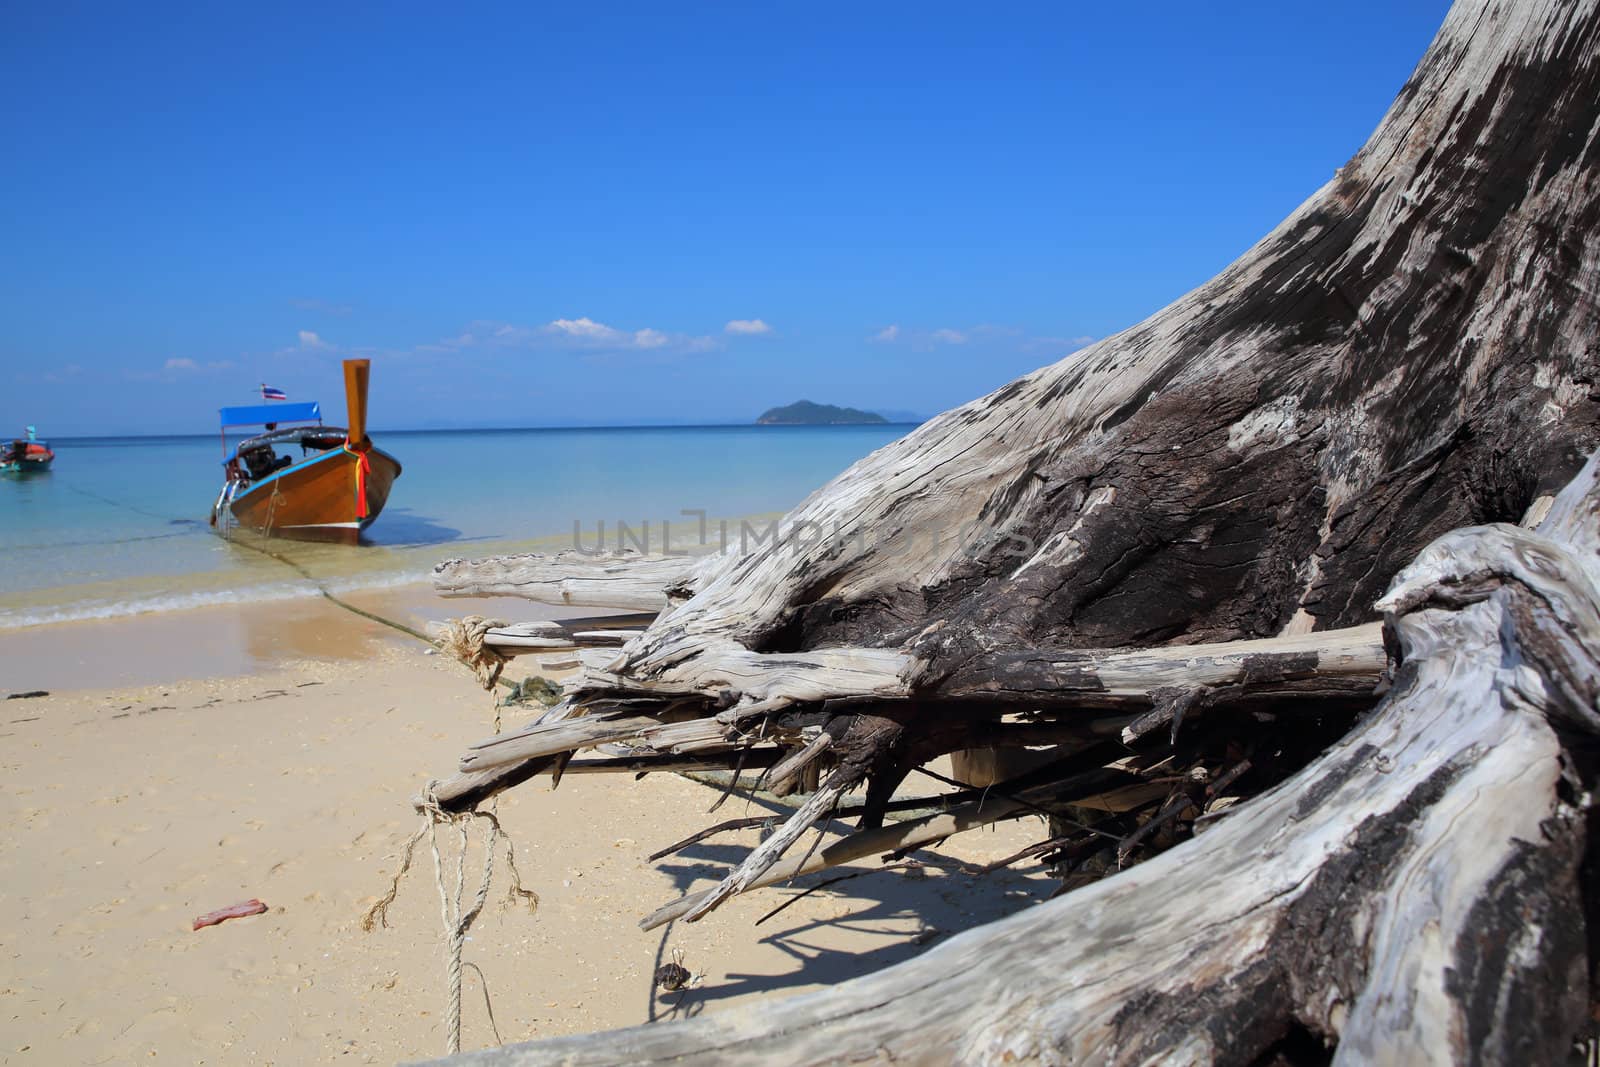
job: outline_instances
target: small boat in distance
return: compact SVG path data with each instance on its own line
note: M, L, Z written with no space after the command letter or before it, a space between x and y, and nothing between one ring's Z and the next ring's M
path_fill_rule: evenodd
M36 428L30 424L26 429L26 438L10 441L0 448L0 473L15 475L25 475L49 471L55 455L46 442L37 438Z
M226 479L212 509L211 524L223 529L231 522L267 535L304 540L356 543L361 533L378 517L402 468L395 458L375 447L365 432L369 360L344 360L348 428L323 425L318 402L276 403L219 409ZM229 452L226 431L243 426L262 426L266 432L245 439Z

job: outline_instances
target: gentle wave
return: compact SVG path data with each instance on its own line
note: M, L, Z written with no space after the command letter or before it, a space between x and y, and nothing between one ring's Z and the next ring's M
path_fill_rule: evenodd
M11 610L0 608L0 632L50 624L121 618L154 613L173 612L231 604L240 606L264 602L320 597L324 592L339 595L367 591L379 591L423 584L428 580L427 570L407 570L388 573L370 573L315 580L291 579L236 588L216 588L113 599L91 599ZM71 594L71 586L57 592Z
M13 611L0 610L0 632L49 624L117 618L158 612L179 611L242 602L277 601L321 596L323 592L314 584L303 580L241 589L209 590L112 601L84 601L70 604Z
M250 573L236 569L207 571L185 575L147 576L115 582L82 583L27 590L10 598L14 606L0 607L0 633L39 625L110 619L231 604L238 605L428 585L435 565L449 557L477 558L524 553L555 554L575 548L573 539L563 536L480 541L472 544L411 546L375 549L255 538L248 534L261 556ZM776 512L707 520L712 530L744 523L763 524L778 520ZM673 537L674 549L691 553L705 552L692 531ZM286 573L283 579L257 580L261 567ZM591 548L598 543L595 532L586 530L577 543ZM190 583L188 590L172 591L173 583ZM307 576L287 577L290 568L300 569ZM139 585L161 587L157 592L128 587ZM285 555L298 550L300 558Z

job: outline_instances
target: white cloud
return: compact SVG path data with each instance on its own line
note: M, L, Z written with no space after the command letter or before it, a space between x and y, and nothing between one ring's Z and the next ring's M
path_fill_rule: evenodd
M330 347L317 333L307 330L299 330L298 337L300 347L307 349L324 349Z
M555 319L541 328L541 332L567 342L574 342L588 347L622 349L657 349L690 339L677 338L663 331L648 327L630 331L619 329L586 317L574 319ZM527 340L528 330L503 324L493 332L495 339L505 343L520 343Z
M702 351L717 345L711 337L682 335L648 327L625 330L585 317L555 319L542 326L532 328L503 323L474 323L459 337L444 344L458 348L482 344L506 347L530 347L553 346L599 350L669 350Z
M772 332L772 327L759 318L744 320L730 320L725 326L725 332L730 334L751 335L760 335Z
M170 371L193 370L197 369L197 365L194 360L187 358L170 358L165 361L164 369Z
M624 344L628 336L625 332L584 317L575 319L556 319L543 328L547 331L580 340L609 344ZM497 336L507 335L514 331L513 327L503 326L495 332Z
M980 325L965 329L941 328L933 330L913 329L904 329L898 324L891 324L872 335L871 340L878 343L906 342L918 349L925 349L937 344L958 345L965 344L974 339L991 339L995 337L1013 335L1020 332L1013 329L988 325Z
M723 344L716 336L689 335L645 327L630 330L618 328L586 317L559 318L537 326L482 320L472 322L457 336L429 344L417 345L412 351L419 353L450 353L474 349L549 350L580 351L588 355L649 353L654 357L668 357L676 354L713 351Z

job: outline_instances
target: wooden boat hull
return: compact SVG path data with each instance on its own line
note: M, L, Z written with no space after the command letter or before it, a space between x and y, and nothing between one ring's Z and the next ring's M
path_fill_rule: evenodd
M0 442L0 474L15 475L25 475L49 471L55 455L46 442L35 440L31 439ZM33 433L33 428L29 426L29 434Z
M21 460L6 461L0 464L0 473L16 475L24 475L49 472L54 457L38 457L30 456Z
M394 480L401 474L401 466L395 458L374 447L367 449L368 469L365 476L366 514L360 514L358 491L359 454L337 448L305 459L251 485L233 499L228 508L238 525L272 536L304 540L356 543L362 531L380 515Z

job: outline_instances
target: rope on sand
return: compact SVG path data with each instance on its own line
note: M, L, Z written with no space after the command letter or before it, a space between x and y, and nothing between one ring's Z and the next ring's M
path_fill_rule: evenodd
M467 934L486 904L493 876L495 850L501 837L505 839L507 868L511 879L506 898L507 906L522 902L536 911L539 901L537 894L525 888L516 864L514 843L498 822L495 800L488 811L445 812L435 799L436 780L429 780L422 792L422 823L406 844L400 865L388 890L362 918L362 928L369 933L380 925L387 928L387 911L397 898L401 882L411 867L417 846L427 835L434 862L446 948L447 1001L446 1020L448 1054L460 1052L461 1028L462 951ZM473 668L487 691L498 683L517 688L499 678L507 660L482 643L487 630L505 623L471 616L449 624L451 629L439 646ZM266 546L231 537L230 542L248 548L290 567L311 583L324 598L347 611L392 628L431 645L435 643L429 636L400 622L356 606L333 593L324 582L297 561ZM475 818L488 822L484 850L484 869L471 908L463 912L470 825ZM454 894L446 890L445 863L437 840L439 824L453 824L458 830L460 851L456 863ZM72 485L68 488L125 509L160 518L165 517ZM482 970L469 963L477 971L483 984L487 1013L498 1044L500 1039ZM502 732L500 700L494 700L494 733ZM277 501L276 486L267 517L269 530Z
M429 779L421 793L422 822L406 844L399 867L387 892L368 910L361 923L369 934L378 925L387 926L388 907L396 900L402 880L411 868L417 845L427 836L433 859L445 947L447 1001L445 1015L448 1054L460 1053L463 956L465 938L487 902L493 875L496 846L503 837L506 848L506 864L510 879L505 904L525 903L535 912L540 901L536 893L525 888L516 863L514 843L497 818L498 798L491 800L489 810L445 811L436 799L437 779ZM470 824L479 818L488 824L483 848L484 865L472 906L463 912ZM455 825L459 838L453 894L446 888L445 863L439 846L438 830L441 825ZM474 617L451 624L453 634L477 631L481 647L482 631L502 623L489 623L479 628L471 624L485 621ZM500 1040L485 979L482 984L490 1022L498 1044ZM501 733L501 702L494 697L494 733ZM491 690L500 671L497 666L484 685Z
M474 809L458 813L445 811L436 799L437 779L429 779L421 793L422 822L406 844L399 867L386 894L371 907L362 920L362 928L369 933L378 925L387 927L388 907L396 900L402 880L411 868L417 845L427 836L434 864L445 948L447 1002L445 1014L448 1055L459 1054L461 1042L462 955L466 936L487 902L493 875L496 846L503 837L506 848L506 864L510 879L505 904L526 903L531 911L538 910L538 894L525 888L516 864L514 843L497 818L498 798L491 800L489 810ZM463 912L470 825L476 819L488 823L483 848L484 866L472 905ZM444 859L439 846L438 833L440 825L454 825L459 838L453 894L446 887ZM451 623L451 633L474 634L481 649L483 631L502 624L471 617ZM485 682L483 670L475 666L486 689L492 690L505 661L503 657ZM494 733L501 733L501 702L494 697ZM483 988L491 1026L499 1043L486 980Z
M532 911L538 907L539 896L524 887L516 864L514 845L493 811L444 812L434 796L438 781L429 780L422 792L423 821L406 845L399 868L387 893L369 909L362 921L363 929L370 932L379 925L387 927L387 911L398 895L401 882L410 869L417 845L427 836L433 859L444 936L447 992L446 1019L447 1053L454 1054L460 1052L461 1028L462 953L466 936L486 905L493 877L496 846L503 837L506 845L506 864L511 878L506 903L526 902ZM483 851L484 867L471 906L463 911L470 825L477 818L488 823ZM437 838L440 825L453 825L458 832L459 850L455 864L453 893L446 885L446 864Z

